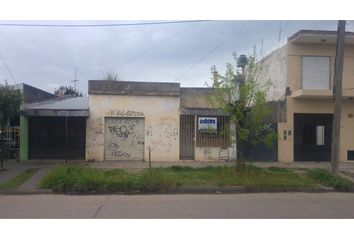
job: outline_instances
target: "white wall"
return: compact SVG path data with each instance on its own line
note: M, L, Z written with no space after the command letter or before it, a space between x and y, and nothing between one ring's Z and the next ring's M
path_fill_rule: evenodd
M272 83L272 87L270 88L266 98L267 101L271 101L284 100L285 98L285 92L287 85L287 47L286 45L276 50L271 53L259 62L260 64L260 71L259 75L258 80L261 84L264 84L270 79Z

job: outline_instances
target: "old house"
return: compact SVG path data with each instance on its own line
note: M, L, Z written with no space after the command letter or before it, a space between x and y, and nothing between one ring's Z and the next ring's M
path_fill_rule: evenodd
M9 158L19 158L20 149L26 149L28 148L26 132L23 130L27 129L27 125L28 123L26 118L19 115L17 115L9 119L7 128L5 132L9 141L8 140ZM21 83L23 84L10 85L11 88L16 91L20 91L22 97L22 101L21 108L25 108L25 105L48 100L56 98L55 95L34 87L27 84Z
M278 123L278 160L282 162L305 161L329 161L331 157L331 142L333 111L334 103L332 94L336 48L336 31L328 31L301 30L288 38L287 44L273 52L262 60L262 71L260 77L264 81L271 78L275 87L268 93L267 100L278 103L277 119ZM340 139L340 161L353 161L354 159L354 117L354 66L354 33L346 33L344 60L343 85L343 100Z
M88 101L88 97L70 97L68 98L62 97L36 103L26 104L21 112L23 120L21 123L21 145L20 154L21 160L34 159L85 159L86 124L86 121L89 116Z
M175 161L180 159L191 160L230 160L234 155L230 137L227 133L217 134L229 126L228 117L223 115L220 111L208 108L207 101L205 94L211 89L185 88L180 88L179 83L130 82L120 81L93 81L89 82L89 104L90 116L87 121L86 154L86 160L100 161L105 160L148 160L149 152L153 161ZM215 130L208 133L203 130L203 125L209 124Z
M207 88L181 88L179 83L135 82L90 80L88 84L88 97L58 98L31 104L26 104L21 113L23 121L21 147L21 159L77 159L91 161L115 160L124 161L147 161L150 155L152 161L172 161L185 160L208 161L226 161L235 159L235 146L230 130L231 126L228 117L220 111L209 106L206 96L214 90Z

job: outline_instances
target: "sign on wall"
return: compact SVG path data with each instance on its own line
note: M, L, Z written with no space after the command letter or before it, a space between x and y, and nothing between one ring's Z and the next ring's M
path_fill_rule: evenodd
M198 130L217 130L217 118L213 117L198 117Z

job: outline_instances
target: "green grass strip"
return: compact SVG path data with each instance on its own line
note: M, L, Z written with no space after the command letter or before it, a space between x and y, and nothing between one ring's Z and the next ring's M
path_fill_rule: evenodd
M242 186L251 189L278 190L317 189L319 184L328 186L333 183L325 183L322 179L304 171L272 167L268 168L261 168L249 165L244 173L237 172L233 167L209 167L195 168L178 166L174 166L166 168L155 168L150 171L144 170L138 173L130 173L121 169L108 170L96 169L88 167L78 166L58 166L49 173L40 183L41 188L51 189L57 192L70 192L74 193L95 192L105 193L126 192L151 192L171 189L172 188L186 186ZM340 189L343 185L342 180L336 183L336 189Z
M354 184L350 181L342 177L333 175L327 170L323 169L311 169L309 170L308 171L308 176L313 179L326 186L333 187L337 190L342 191L347 191L351 190L354 186Z
M0 183L0 191L5 191L12 190L20 186L21 185L36 173L39 169L33 168L31 168L24 171L20 174L4 182Z

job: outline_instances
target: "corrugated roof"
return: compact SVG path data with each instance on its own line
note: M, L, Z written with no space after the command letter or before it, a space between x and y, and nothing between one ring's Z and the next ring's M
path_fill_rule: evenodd
M24 106L24 110L29 109L33 109L54 110L86 110L89 108L88 101L88 97L72 97L70 98L63 98L55 99L47 101L34 104L28 104Z

